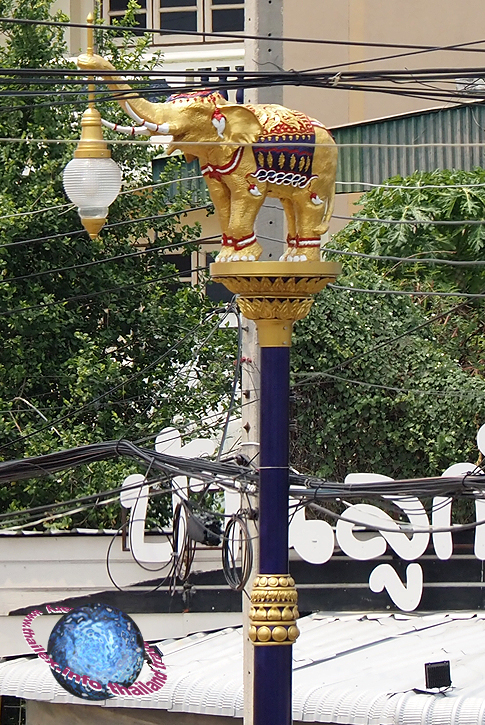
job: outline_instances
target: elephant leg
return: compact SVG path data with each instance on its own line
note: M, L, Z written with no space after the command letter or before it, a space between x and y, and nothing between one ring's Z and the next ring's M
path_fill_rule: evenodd
M286 216L288 232L287 237L287 248L284 253L280 257L280 261L285 261L289 259L293 256L295 247L297 242L297 232L295 208L291 199L285 198L280 198Z
M228 236L232 239L233 245L232 253L226 257L227 261L254 261L258 259L262 252L262 248L257 241L254 229L254 225L256 217L264 201L266 195L262 194L257 196L251 195L245 189L242 194L238 191L231 197L231 211Z
M220 225L222 233L221 244L221 248L217 256L217 261L225 261L233 252L233 241L228 233L229 229L231 202L230 190L220 181L207 175L206 174L205 178L209 191L210 196L213 202Z
M295 202L297 221L297 237L296 244L288 258L294 261L320 261L321 236L328 228L328 222L323 224L323 218L327 216L329 201L325 194L324 184L316 184L315 188L302 190L295 198Z

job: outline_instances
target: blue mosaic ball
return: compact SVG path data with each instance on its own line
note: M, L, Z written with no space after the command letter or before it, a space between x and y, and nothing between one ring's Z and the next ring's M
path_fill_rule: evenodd
M114 607L101 604L94 604L80 607L68 612L56 623L49 637L47 653L58 666L50 669L61 686L75 696L90 700L104 700L114 696L108 687L108 683L115 683L127 687L134 683L142 668L145 655L143 638L135 622L127 615Z

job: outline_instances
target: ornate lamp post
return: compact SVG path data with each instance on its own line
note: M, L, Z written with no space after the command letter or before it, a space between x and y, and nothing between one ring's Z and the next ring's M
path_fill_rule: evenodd
M260 541L259 573L252 586L249 635L256 648L254 662L254 725L289 725L292 721L292 645L300 633L297 626L298 610L295 583L289 573L288 543L289 433L289 371L292 324L307 315L313 302L312 296L336 278L341 270L341 264L326 262L281 262L216 262L211 265L211 275L214 280L222 283L232 292L238 294L238 303L243 315L256 322L261 353L261 414L259 519Z
M320 237L328 228L334 202L337 148L323 124L298 112L271 105L258 107L221 103L217 95L208 91L179 95L165 103L149 103L111 73L109 85L113 90L130 91L129 102L123 101L124 110L152 134L162 129L174 138L169 150L180 148L200 161L222 228L222 249L211 269L211 276L239 296L239 306L244 316L256 322L261 350L260 500L259 507L260 546L259 572L254 583L251 600L249 635L255 646L254 695L254 725L291 725L292 644L297 638L297 593L288 565L289 369L292 323L306 316L312 304L312 295L321 290L340 273L340 264L320 261ZM254 221L267 193L283 200L288 224L287 248L280 262L256 262L262 250L256 239ZM112 64L91 52L91 57L78 57L78 67L114 72Z
M89 105L82 117L82 130L81 137L74 155L74 159L69 162L64 170L63 181L65 191L70 200L77 205L81 221L91 238L95 238L105 223L110 205L120 193L122 175L120 167L111 159L111 153L103 139L101 117L94 104L94 84L89 84ZM89 27L88 32L87 56L93 56L93 28ZM91 13L86 20L91 26L94 20Z

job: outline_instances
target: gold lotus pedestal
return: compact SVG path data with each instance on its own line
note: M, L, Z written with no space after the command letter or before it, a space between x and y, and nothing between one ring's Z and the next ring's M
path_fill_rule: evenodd
M289 434L289 384L291 335L294 322L307 316L313 302L313 296L336 278L341 270L341 264L328 262L214 262L210 268L212 280L223 283L235 295L243 316L256 322L261 353L259 503L259 572L254 582L251 597L249 636L255 647L253 676L254 680L253 725L290 725L292 721L292 646L299 634L296 622L298 617L297 594L294 581L289 573L288 546Z
M325 288L327 284L335 280L341 270L341 264L330 262L285 262L223 262L211 264L210 271L212 279L223 284L232 292L238 295L237 301L242 314L247 318L256 321L260 347L290 347L293 322L305 318L313 303L313 295Z

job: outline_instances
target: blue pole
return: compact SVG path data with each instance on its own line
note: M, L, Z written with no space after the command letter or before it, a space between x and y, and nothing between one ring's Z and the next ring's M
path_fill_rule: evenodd
M261 347L261 380L260 473L259 517L260 547L259 575L288 575L288 496L289 478L288 474L289 456L289 375L290 353L289 347ZM292 725L292 647L289 643L281 644L273 643L257 644L254 654L254 725Z
M256 321L261 352L259 537L260 545L259 572L253 582L250 599L248 637L254 643L253 725L292 725L292 646L298 636L298 598L295 582L288 572L289 418L289 368L292 326L294 322L304 318L310 310L313 295L321 290L341 272L340 264L317 261L318 252L313 248L309 261L249 262L217 262L210 265L213 279L220 281L232 292L238 294L238 305L244 317Z
M260 440L260 486L259 509L260 545L259 574L288 573L288 528L289 404L289 381L290 349L285 347L261 347Z

